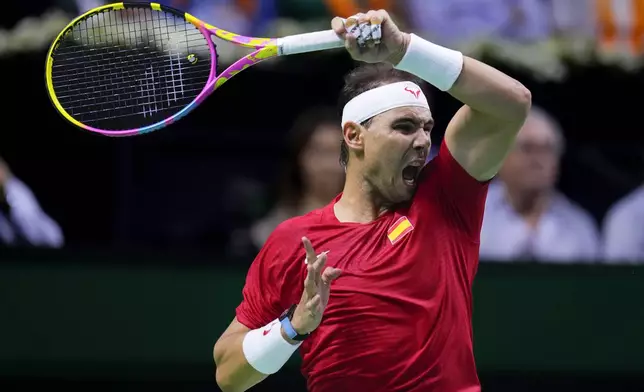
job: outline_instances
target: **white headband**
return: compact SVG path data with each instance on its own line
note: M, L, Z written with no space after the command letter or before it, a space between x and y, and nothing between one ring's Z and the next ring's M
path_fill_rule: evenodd
M348 122L354 122L359 124L377 115L392 109L400 107L409 106L423 107L429 109L428 102L420 87L412 82L406 81L389 84L372 89L360 94L349 101L343 109L342 120L342 128Z

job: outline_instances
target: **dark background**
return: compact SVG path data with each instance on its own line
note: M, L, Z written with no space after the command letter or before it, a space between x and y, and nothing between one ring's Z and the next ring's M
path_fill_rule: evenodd
M22 391L30 388L78 390L161 390L216 391L211 347L234 313L250 258L233 258L226 249L232 232L269 208L274 199L272 186L280 156L284 151L284 136L296 114L311 104L334 104L344 75L355 64L341 51L282 59L241 72L187 117L165 129L142 137L113 139L86 133L68 125L50 105L44 86L45 50L0 57L3 96L0 153L16 175L28 184L47 213L63 227L66 243L64 250L0 250L0 391ZM644 270L639 266L497 264L483 262L475 285L475 349L484 391L644 391ZM570 74L561 82L539 82L531 72L486 59L531 88L534 103L546 109L561 122L567 141L559 189L601 220L609 206L644 181L643 100L644 72L590 64L569 64ZM253 390L303 391L304 382L295 359ZM442 131L459 104L445 94L434 92L435 142L440 141ZM26 14L31 10L17 3L11 7Z

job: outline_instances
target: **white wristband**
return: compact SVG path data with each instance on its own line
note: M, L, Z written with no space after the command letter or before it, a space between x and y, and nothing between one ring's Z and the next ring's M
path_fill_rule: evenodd
M245 358L252 367L259 372L265 374L273 374L279 371L301 344L301 342L294 345L285 340L281 333L281 324L278 318L264 327L249 331L245 336L243 340L242 347Z
M414 34L410 34L411 38L408 48L403 58L394 68L408 72L423 79L436 87L442 91L446 91L450 89L458 78L462 70L463 64L463 53L437 45L421 38Z

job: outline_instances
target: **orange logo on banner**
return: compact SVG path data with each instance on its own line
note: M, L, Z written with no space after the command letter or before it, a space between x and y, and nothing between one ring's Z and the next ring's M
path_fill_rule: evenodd
M362 11L366 12L368 10L362 10L357 6L355 1L351 0L325 0L327 7L333 16L348 17L356 14ZM390 13L393 8L393 2L389 0L369 0L367 8L375 10L380 9L387 9Z

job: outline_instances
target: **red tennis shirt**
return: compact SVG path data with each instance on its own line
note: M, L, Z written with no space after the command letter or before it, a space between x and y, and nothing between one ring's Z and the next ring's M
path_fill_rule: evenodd
M478 266L479 237L488 185L473 178L454 160L444 142L439 153L423 170L416 193L409 205L390 212L369 223L340 223L335 216L333 206L340 196L326 207L286 221L275 230L249 269L241 303L236 314L238 321L252 330L264 326L301 298L306 270L305 251L301 243L301 236L309 237L316 252L329 251L327 265L343 269L342 275L332 283L330 299L321 324L301 345L302 369L310 392L398 392L470 392L481 391L473 354L472 311L472 285Z

